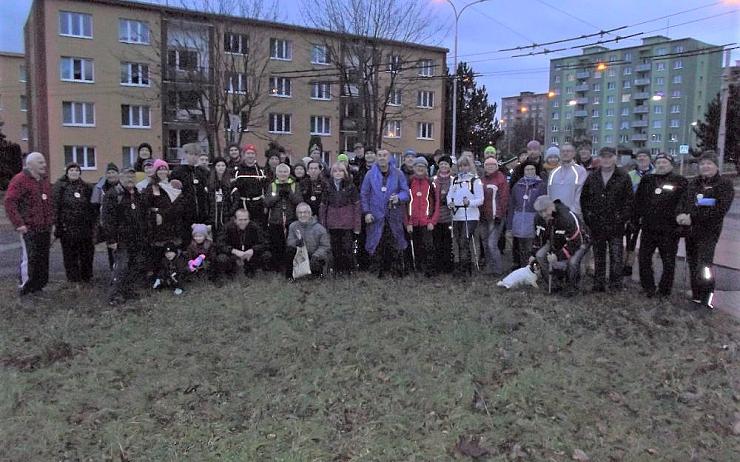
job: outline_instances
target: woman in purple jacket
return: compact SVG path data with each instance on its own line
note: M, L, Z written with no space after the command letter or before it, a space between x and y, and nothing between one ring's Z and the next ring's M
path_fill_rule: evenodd
M322 198L319 211L319 221L329 232L335 275L351 274L354 266L353 253L355 238L361 231L361 216L359 192L351 179L344 163L334 163L330 171L331 177L326 191Z
M522 165L524 172L524 176L514 184L509 197L508 215L506 222L510 228L508 232L513 238L513 250L512 271L518 269L527 264L531 252L533 239L535 235L534 224L536 212L533 206L536 199L542 195L547 195L547 185L537 173L537 166L535 162L527 161Z

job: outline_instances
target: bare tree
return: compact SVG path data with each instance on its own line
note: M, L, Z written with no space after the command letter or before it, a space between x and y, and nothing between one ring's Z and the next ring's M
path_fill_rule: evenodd
M357 133L359 138L365 145L378 147L382 146L386 120L406 118L414 105L404 105L402 110L393 103L399 94L419 80L420 69L431 64L420 60L403 42L429 43L437 37L441 27L432 14L427 2L422 0L304 0L302 7L303 20L310 26L337 33L322 40L326 52L336 69L344 98L342 111L352 119L347 121ZM444 63L437 63L435 75L441 76L445 75Z

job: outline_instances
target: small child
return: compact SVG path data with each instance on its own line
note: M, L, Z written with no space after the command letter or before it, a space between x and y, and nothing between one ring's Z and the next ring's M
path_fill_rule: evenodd
M213 244L212 240L208 238L208 227L204 224L192 224L192 239L185 252L185 259L187 260L189 273L194 276L200 274L211 273L207 270L210 265Z
M164 254L156 273L156 279L152 287L153 289L164 288L173 289L174 295L181 295L184 291L182 287L183 279L186 271L185 264L183 257L179 252L176 246L170 243L165 248Z

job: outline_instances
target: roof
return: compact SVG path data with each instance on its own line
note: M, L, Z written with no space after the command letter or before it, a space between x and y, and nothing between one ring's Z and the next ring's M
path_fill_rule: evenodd
M686 41L693 41L698 43L707 47L721 47L721 45L714 45L689 37L683 37L685 38L675 39L666 38L666 40L647 43L619 48L613 48L603 47L606 49L593 52L594 51L589 51L596 46L587 46L582 48L584 54L578 55L573 55L551 59L551 63L556 61L567 60L567 59L580 58L587 56L603 54L607 54L611 52L617 52L625 50L636 49L650 47L660 44L672 43ZM651 39L663 37L664 36L653 36L642 39Z
M20 58L25 59L25 54L23 53L14 52L6 51L1 51L0 49L0 56L7 57Z
M157 12L161 14L184 16L217 22L222 22L226 20L242 24L281 29L291 31L317 34L348 38L368 38L359 35L336 32L290 24L236 16L225 15L163 5L127 0L72 0L106 5L140 9ZM384 39L378 39L382 43L420 49L440 53L448 53L449 49L428 45Z

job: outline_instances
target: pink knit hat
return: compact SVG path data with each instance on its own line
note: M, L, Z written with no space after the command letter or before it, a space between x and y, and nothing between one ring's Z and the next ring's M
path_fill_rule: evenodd
M163 169L169 170L169 164L165 161L161 159L156 159L154 162L153 166L155 171L159 170L161 168L165 168Z

